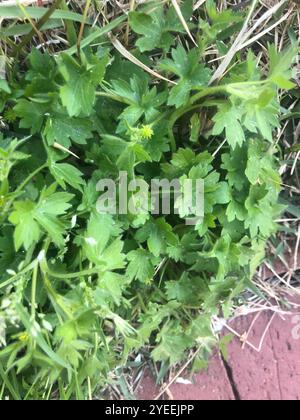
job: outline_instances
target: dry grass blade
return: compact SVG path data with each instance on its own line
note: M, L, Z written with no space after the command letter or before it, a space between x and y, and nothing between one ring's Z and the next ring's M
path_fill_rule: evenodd
M268 10L258 19L257 20L249 30L245 36L245 38L244 42L254 33L256 29L271 17L288 1L286 0L281 0L280 2L276 4Z
M243 348L247 345L259 354L262 350L263 345L268 332L277 314L274 312L269 322L268 323L262 336L258 347L257 347L251 343L248 339L249 336L252 328L253 328L255 322L253 322L248 332L242 335L240 334L227 324L225 324L225 328L240 339L241 343L243 343ZM256 318L253 320L256 321L260 314L257 314Z
M19 0L16 1L17 5L20 9L24 15L24 16L29 22L32 27L32 30L29 35L27 35L20 45L19 44L18 49L20 49L26 44L28 40L36 34L38 37L42 45L43 43L44 45L44 39L42 34L39 30L39 25L35 23L27 12L27 10L23 3Z
M287 281L275 271L271 265L266 262L265 263L266 267L270 270L277 279L292 291L296 295L300 295L300 289L298 289L292 286L289 281ZM287 274L289 274L288 272Z
M150 68L143 63L135 57L122 45L120 41L115 38L114 36L110 35L109 37L113 45L116 49L121 55L153 76L160 79L165 81L174 85L178 84L177 83L166 78L160 74Z
M16 50L17 53L21 51L23 47L30 43L31 40L34 36L36 32L41 41L41 45L52 45L47 42L44 42L43 36L41 31L40 30L47 21L56 10L58 8L59 8L63 0L55 0L49 8L44 8L45 12L43 16L36 22L33 22L28 13L27 14L27 9L22 5L19 3L20 8L28 19L32 26L32 30L24 37L22 41L18 46Z
M294 161L293 164L291 171L291 175L294 175L294 173L296 169L298 161L300 157L300 152L298 152Z
M165 385L158 395L154 398L155 401L160 399L169 389L171 386L178 378L188 367L191 363L196 357L201 349L201 347L199 347L190 357L188 360L180 369L170 382L166 385Z
M258 0L254 0L247 18L241 31L227 54L221 64L216 71L212 78L210 82L211 83L221 78L237 52L259 39L275 28L290 16L291 10L273 25L260 33L247 42L249 38L259 26L265 22L281 8L289 0L282 0L278 3L272 7L259 18L252 28L247 31L248 25L255 10Z
M272 25L261 32L246 42L242 44L239 48L240 51L253 43L257 41L268 33L270 32L278 26L283 22L288 19L293 10L293 8L287 12L282 18L277 21Z
M83 13L83 21L81 24L80 30L78 36L77 43L77 47L78 53L80 56L80 48L81 40L82 38L85 25L85 23L87 16L88 12L91 2L91 0L87 0Z
M245 42L245 34L246 34L249 22L253 14L258 3L258 0L253 0L250 10L243 26L239 34L236 38L233 44L224 59L221 64L215 72L210 81L210 85L211 84L215 81L221 78L234 57L241 43Z
M6 80L6 57L4 55L0 55L0 79L5 80Z
M128 45L129 45L129 41L130 29L129 20L127 23L125 38L125 44ZM134 11L135 7L135 1L137 0L130 0L129 9L130 12Z
M194 6L194 11L195 11L201 7L206 1L207 0L199 0Z
M53 145L53 147L64 152L69 154L73 156L78 159L80 159L79 156L78 156L74 153L60 144L56 142Z
M193 35L192 35L188 26L183 15L182 14L181 10L177 1L178 0L171 0L173 6L181 22L189 37L191 39L195 46L197 46L197 44L195 40L194 39Z

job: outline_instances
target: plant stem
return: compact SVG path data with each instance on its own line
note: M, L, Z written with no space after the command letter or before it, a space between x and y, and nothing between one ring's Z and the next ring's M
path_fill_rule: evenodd
M168 129L172 152L175 152L177 150L175 137L173 131L176 121L188 112L201 106L201 104L194 105L198 100L205 97L216 93L220 93L226 91L227 85L222 86L210 87L204 89L198 93L191 97L189 104L176 110L171 116L170 121L168 125Z
M140 293L138 292L137 291L137 296L140 303L141 307L145 314L147 311L147 309Z
M38 168L29 175L20 185L14 192L13 195L18 195L31 180L40 172L48 166L47 164L44 164Z
M176 110L171 116L170 121L168 126L169 128L169 135L171 143L171 148L173 152L176 151L176 143L173 131L174 126L177 120L187 113L199 107L203 106L203 104L194 104L199 100L208 96L224 93L230 93L229 90L235 87L252 86L257 86L269 83L268 79L263 80L250 82L240 82L223 85L208 87L203 89L199 92L193 95L187 105Z
M81 272L69 273L70 274L64 273L58 273L51 271L48 267L46 271L51 277L54 277L60 279L70 279L83 277L92 275L97 274L99 274L99 270L94 269L96 268L80 271Z
M15 198L20 195L20 194L26 185L40 172L48 166L47 164L44 164L38 168L27 177L15 191L11 194L13 197L6 205L2 213L0 221L4 220L5 218L5 214L8 213L9 210Z
M48 277L49 273L42 270L42 273L45 286L50 298L52 301L53 305L61 309L66 316L70 319L74 318L73 317L72 312L66 306L62 297L56 291L52 286L52 285Z
M31 297L31 316L33 321L35 320L36 312L36 296L37 282L38 268L38 264L34 267L32 277Z
M37 259L36 261L35 259L32 263L23 270L20 272L14 275L14 276L2 283L0 283L0 289L4 288L10 285L11 284L21 276L27 273L33 269L34 269L35 265L39 264L38 263Z
M176 143L175 137L173 132L173 128L176 122L180 117L189 112L200 107L200 105L199 104L191 106L187 107L186 107L183 109L179 109L172 114L169 124L169 135L171 146L172 153L173 152L175 152L177 148Z
M219 86L207 87L191 97L190 101L188 106L192 105L200 99L204 98L204 97L220 93L224 93L227 91L228 85L221 85Z
M127 100L119 96L114 94L115 93L107 92L96 92L96 96L102 97L114 100L116 101L130 106L133 103L131 103Z

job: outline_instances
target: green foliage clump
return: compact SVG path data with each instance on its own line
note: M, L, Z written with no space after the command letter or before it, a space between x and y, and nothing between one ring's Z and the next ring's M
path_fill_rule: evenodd
M210 351L217 343L210 321L214 315L230 317L232 303L251 283L251 279L264 257L266 240L277 231L276 219L285 208L277 203L282 181L278 172L278 147L273 140L274 129L280 126L280 109L277 90L293 88L291 66L299 48L292 46L279 55L273 46L269 47L270 67L267 74L253 53L237 55L230 70L218 85L209 85L213 71L205 62L203 52L215 42L221 50L243 22L243 14L226 11L219 14L210 0L207 7L208 20L201 20L199 29L191 22L191 28L197 35L199 47L186 45L184 28L173 8L159 5L147 13L136 11L129 14L129 24L136 37L134 54L146 65L153 67L174 84L154 78L118 54L108 39L102 38L101 47L83 47L78 57L70 50L53 55L33 49L26 60L25 69L16 67L7 82L0 80L0 101L4 128L0 138L0 345L0 394L16 398L48 398L57 390L61 399L74 397L81 398L117 380L111 373L120 367L127 367L133 353L149 352L153 360L162 364L162 369L184 360L189 349L198 348L195 367L202 366ZM119 171L127 171L130 180L137 179L149 182L155 178L204 179L205 201L204 221L196 226L186 226L179 215L121 215L99 214L96 209L98 180L108 178L118 181ZM188 20L192 15L192 2L186 0L183 15Z

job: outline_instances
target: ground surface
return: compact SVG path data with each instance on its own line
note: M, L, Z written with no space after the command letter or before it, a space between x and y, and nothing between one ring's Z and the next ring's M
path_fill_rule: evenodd
M191 378L188 374L183 377L191 381L191 384L182 384L176 383L171 385L164 397L165 399L184 400L294 400L300 400L300 308L293 316L286 316L284 320L279 315L274 316L267 312L260 315L252 327L254 316L241 317L231 322L230 327L241 336L247 334L251 328L248 338L248 342L258 349L256 350L248 345L243 346L239 338L235 338L229 346L230 356L228 362L224 362L219 354L215 354L210 363L208 371L195 375ZM138 389L137 395L139 399L153 399L160 393L155 384L150 374L146 374Z

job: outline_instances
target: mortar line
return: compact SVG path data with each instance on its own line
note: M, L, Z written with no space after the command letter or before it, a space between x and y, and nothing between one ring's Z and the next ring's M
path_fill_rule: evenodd
M227 378L232 390L232 392L236 401L241 401L242 399L237 386L234 379L233 370L229 363L227 362L221 353L220 352L220 357L224 368L226 373Z

